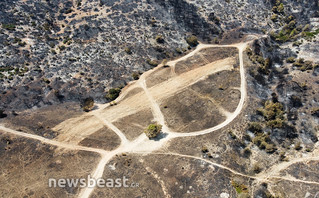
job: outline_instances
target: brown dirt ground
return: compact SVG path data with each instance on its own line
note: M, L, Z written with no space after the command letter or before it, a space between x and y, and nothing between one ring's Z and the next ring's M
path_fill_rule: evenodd
M230 194L230 197L235 197L236 193L234 189L231 185L232 174L226 171L196 159L192 159L175 156L161 155L156 155L140 156L132 154L125 156L119 156L110 161L105 170L103 178L107 178L120 177L124 175L128 177L130 182L140 183L138 188L101 188L94 191L92 197L148 197L168 197L167 194L171 197L204 197L208 195L215 197L219 197L221 193L226 192ZM113 169L108 165L114 165Z
M163 82L171 78L172 77L171 68L169 67L161 67L161 68L152 73L153 74L146 78L146 83L147 87L151 87L155 85Z
M136 113L122 118L113 123L116 127L120 129L126 136L128 140L132 140L136 138L141 134L142 134L148 125L153 122L153 117L151 109L149 108L150 109L140 111Z
M209 100L201 98L188 89L186 89L181 92L163 101L160 106L165 118L168 127L177 132L189 132L202 130L208 128L215 126L220 123L226 119L223 115L220 114L217 107Z
M0 162L1 169L0 173L0 197L32 197L36 198L41 197L74 197L78 192L79 188L49 188L48 183L48 178L76 178L87 177L96 165L99 159L99 155L94 153L81 151L56 150L56 147L44 144L33 140L1 134L0 137L0 156L2 160Z
M80 145L89 147L100 148L106 150L112 150L117 148L120 144L120 138L110 129L106 127L103 127L103 128L94 133L88 137L82 140L79 144Z
M53 127L66 120L71 118L80 116L84 114L79 104L75 103L64 103L64 104L48 106L40 109L34 110L29 110L19 113L19 115L12 117L10 117L4 120L4 124L10 128L25 131L23 132L39 135L50 139L55 137L59 134L52 129Z

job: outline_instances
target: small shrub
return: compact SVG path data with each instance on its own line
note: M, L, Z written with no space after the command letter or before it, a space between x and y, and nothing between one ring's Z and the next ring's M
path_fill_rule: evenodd
M42 25L42 29L48 31L52 28L51 27L49 23L47 22L46 22Z
M153 16L152 19L151 18L150 23L152 27L156 27L157 20L156 22L156 20Z
M245 157L249 157L250 156L252 152L251 151L247 146L243 151L243 153Z
M302 106L303 105L302 102L301 98L298 96L294 95L293 94L290 98L291 103L293 107L297 107L297 108Z
M287 159L286 154L285 152L280 152L279 156L279 160L282 161L288 161L288 157Z
M147 62L148 64L154 67L155 67L160 63L156 60L152 60L148 59Z
M82 107L85 112L88 112L92 110L94 106L94 99L91 97L87 98L86 98L83 103Z
M164 66L162 67L170 67L167 65L168 61L167 59L162 59L164 60L160 63Z
M20 42L22 41L18 42L18 45L22 47L25 47L26 43L27 42Z
M319 107L315 107L317 108L313 108L311 111L311 115L313 116L315 116L319 117Z
M110 101L110 106L114 106L117 105L116 101L112 101L111 103Z
M258 174L259 173L263 170L262 169L258 163L256 163L255 165L254 163L253 169L254 173Z
M294 147L296 151L297 150L298 151L302 149L301 142L297 142Z
M301 71L312 70L313 68L313 62L311 61L305 61L303 65L299 68Z
M141 75L137 72L133 72L132 74L132 78L135 80L138 80L140 76Z
M149 139L157 137L160 133L162 128L162 125L158 124L150 124L144 132Z
M130 55L131 54L132 54L131 48L127 47L124 48L126 49L124 49L126 53Z
M244 134L243 139L250 142L252 141L251 137L247 134Z
M265 148L265 151L268 153L274 153L277 149L274 144L267 144Z
M284 5L282 2L277 8L277 12L279 13L283 13L284 11Z
M64 13L67 14L69 14L73 12L74 11L70 8L66 9Z
M201 150L203 154L204 153L208 153L209 151L207 147L205 146L203 146Z
M282 128L284 123L284 120L277 118L278 119L268 121L266 124L268 127L275 128Z
M108 100L112 100L112 101L116 99L119 95L121 91L121 88L111 88L110 90L109 88L108 95L107 93L106 97Z
M9 30L15 30L16 26L13 24L2 24L2 28Z
M181 48L175 48L175 50L178 54L182 54L183 52Z
M304 149L307 151L305 152L311 152L312 150L312 149L308 147L309 148Z
M271 16L271 20L275 22L278 20L278 15L276 14L274 14Z
M235 189L238 194L244 193L248 193L248 187L246 185L237 183L236 181L232 181L231 183L232 185Z
M46 78L41 79L43 80L43 82L47 83L45 84L50 84L50 80Z
M4 113L4 110L0 109L0 118L4 118L7 117L7 114Z
M296 58L294 57L288 57L286 60L287 63L294 63L296 60Z
M77 0L77 7L81 6L82 4L81 0Z
M274 151L276 150L274 149L276 149L274 145L270 143L271 139L270 141L269 135L262 133L257 134L254 138L253 141L253 142L255 145L259 147L259 149L264 150L265 148L266 152L270 153Z
M155 39L157 43L164 43L164 39L162 35L157 35Z
M13 42L14 44L22 41L20 38L15 37L13 40Z
M262 126L257 122L251 122L250 124L249 122L248 129L248 130L256 134L262 132Z
M231 131L228 131L229 134L232 139L237 139L237 136L232 132L234 131L229 130Z
M66 49L67 48L63 45L61 45L60 47L59 45L59 50L62 51Z
M186 40L189 45L193 47L197 46L198 44L198 40L196 36L193 35L188 37L187 36Z

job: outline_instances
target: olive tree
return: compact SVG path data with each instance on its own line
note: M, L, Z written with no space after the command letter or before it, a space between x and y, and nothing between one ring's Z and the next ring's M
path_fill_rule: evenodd
M157 137L160 133L162 128L162 125L158 124L150 124L146 129L144 132L148 138L151 138L149 139Z

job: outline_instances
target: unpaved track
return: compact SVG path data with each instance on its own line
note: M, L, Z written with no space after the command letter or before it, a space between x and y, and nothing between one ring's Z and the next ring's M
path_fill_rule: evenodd
M98 114L94 114L103 124L112 130L119 136L121 140L121 144L124 144L128 143L128 139L126 137L123 133L122 131L121 131L114 125L110 122L105 119Z
M273 180L284 180L289 181L302 183L319 185L319 182L303 180L297 179L292 177L282 176L273 176L271 173L267 174L261 174L253 176L254 175L249 175L238 172L235 170L226 166L219 164L203 158L194 156L181 154L177 153L172 153L146 152L132 152L136 154L158 155L162 155L175 156L180 157L193 159L202 161L214 166L228 171L235 175L239 176L256 180L258 182L273 182ZM300 162L305 161L307 161L307 159L301 159ZM291 166L293 163L297 163L292 161ZM319 160L318 157L317 160Z
M6 133L12 134L14 135L32 139L40 141L40 142L60 147L67 149L74 150L79 150L84 151L95 152L104 155L104 154L108 154L110 152L100 149L98 149L89 147L81 146L74 144L67 143L55 141L55 140L48 139L41 136L31 134L18 131L11 129L5 127L0 125L0 131L4 131Z

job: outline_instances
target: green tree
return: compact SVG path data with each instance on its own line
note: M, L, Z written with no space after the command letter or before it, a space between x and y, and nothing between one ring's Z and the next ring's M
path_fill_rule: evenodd
M162 128L162 125L158 124L150 124L144 132L148 138L151 138L149 139L157 137L160 133Z

